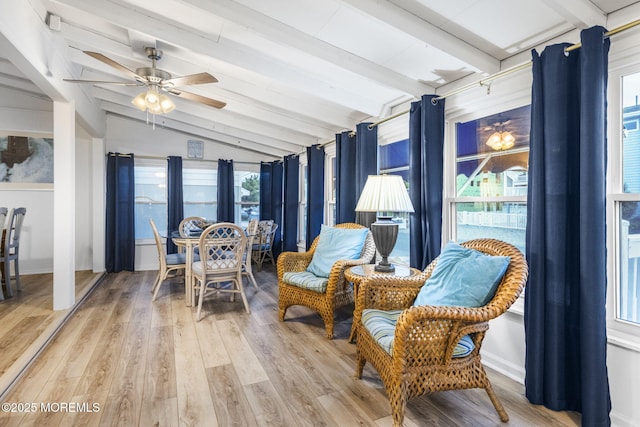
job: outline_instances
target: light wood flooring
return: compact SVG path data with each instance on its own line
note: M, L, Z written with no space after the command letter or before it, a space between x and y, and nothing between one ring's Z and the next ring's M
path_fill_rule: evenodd
M240 298L230 303L228 295L214 296L204 303L202 321L195 322L195 309L184 305L184 288L178 278L165 282L157 301L151 302L150 290L156 271L110 274L101 282L7 395L2 399L3 403L34 403L35 413L0 412L0 426L130 426L391 426L390 406L377 373L367 364L362 381L353 377L355 345L346 341L352 324L349 308L337 312L336 339L326 340L320 316L303 307L290 307L285 323L277 321L277 284L273 268L269 265L255 274L261 289L245 286L252 313L246 315ZM502 426L485 392L480 389L439 393L411 399L407 408L406 426ZM495 389L510 416L509 426L577 426L580 421L576 414L554 412L528 403L523 396L523 386L493 371L488 371Z
M22 291L17 292L15 288L15 281L12 279L13 297L7 297L5 288L5 300L0 302L0 376L0 393L10 384L20 370L24 368L30 359L45 342L51 334L62 322L69 310L53 312L53 274L35 274L21 276L21 285ZM101 275L95 274L90 271L78 271L75 275L76 298L81 298Z

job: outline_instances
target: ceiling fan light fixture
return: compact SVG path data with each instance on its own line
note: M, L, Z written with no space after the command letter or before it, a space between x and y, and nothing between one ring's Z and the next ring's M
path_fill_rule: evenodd
M162 113L168 113L172 111L176 108L176 106L171 99L167 96L163 94L161 94L159 98L159 105L162 111Z
M147 108L147 105L145 101L146 92L143 92L139 94L131 101L134 106L144 112Z
M492 134L487 140L486 145L493 149L493 150L500 151L506 150L512 148L515 144L515 137L509 132L505 131L501 132L497 131Z
M147 105L154 105L158 103L159 101L159 94L157 89L158 88L153 85L152 86L148 88L145 98Z
M162 109L159 103L154 104L156 105L149 105L148 107L148 111L152 114L156 115L160 114L164 114L163 113Z
M176 106L172 100L167 95L161 94L158 92L157 88L149 88L148 90L137 95L131 102L135 106L143 112L148 110L152 114L165 114L174 110Z

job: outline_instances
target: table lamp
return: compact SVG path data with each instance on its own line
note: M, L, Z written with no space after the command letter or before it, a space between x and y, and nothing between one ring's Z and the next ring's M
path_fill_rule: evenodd
M400 175L384 175L369 175L355 209L356 212L377 212L377 220L371 226L371 230L376 247L381 256L380 262L375 265L375 271L382 272L395 272L395 267L387 260L395 245L398 233L398 223L392 221L392 212L414 212L404 181Z

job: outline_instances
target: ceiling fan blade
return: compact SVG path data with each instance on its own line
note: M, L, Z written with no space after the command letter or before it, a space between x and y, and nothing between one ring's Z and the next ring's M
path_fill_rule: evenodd
M180 77L176 77L171 79L165 80L162 83L163 86L177 87L182 86L209 83L214 83L219 81L215 77L208 73L204 72Z
M107 81L87 80L65 79L62 80L64 81L74 83L78 83L101 84L110 84L126 86L142 86L142 84L141 83L112 81Z
M201 103L219 109L225 107L226 103L213 99L192 93L179 90L170 90L169 93L178 96L182 98L187 99Z
M130 77L134 79L144 81L145 79L126 67L107 57L102 54L96 52L88 51L82 51L86 54L124 73Z

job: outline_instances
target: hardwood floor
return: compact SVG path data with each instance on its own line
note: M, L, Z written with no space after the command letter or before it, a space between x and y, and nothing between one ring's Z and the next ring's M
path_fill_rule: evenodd
M17 293L14 287L14 296L0 302L0 350L0 394L4 391L17 375L44 344L55 328L59 327L69 310L53 312L53 274L35 274L21 276L21 283L22 291ZM75 273L76 298L81 298L98 279L101 275L95 274L90 271L79 271Z
M347 342L351 324L349 308L337 312L336 339L326 340L320 316L303 307L290 307L285 323L277 321L277 283L272 265L266 265L262 272L254 272L261 290L245 286L252 313L246 315L240 297L231 303L228 295L214 296L203 304L203 321L195 322L195 309L184 305L184 289L179 277L164 283L157 300L152 303L150 290L156 271L110 274L101 282L2 401L4 405L0 417L1 426L61 425L178 426L391 426L390 406L377 373L367 364L362 381L353 378L355 345ZM405 425L410 426L493 426L501 424L485 392L480 389L438 393L409 400ZM576 414L554 412L528 403L523 396L523 386L490 370L492 382L511 419L508 426L577 426L580 421ZM17 403L34 403L29 414ZM7 403L15 409L22 412L6 412Z

